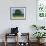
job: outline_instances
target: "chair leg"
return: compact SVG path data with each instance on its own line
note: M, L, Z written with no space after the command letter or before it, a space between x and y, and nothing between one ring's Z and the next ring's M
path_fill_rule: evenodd
M5 40L5 46L7 46L7 42Z

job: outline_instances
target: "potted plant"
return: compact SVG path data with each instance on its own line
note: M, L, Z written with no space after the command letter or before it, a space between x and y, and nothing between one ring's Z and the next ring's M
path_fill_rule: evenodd
M45 26L42 26L32 25L33 29L35 27L36 30L43 29L45 29Z
M40 29L45 29L45 26L41 26Z
M35 32L33 35L36 37L38 42L40 43L40 41L43 37L46 38L43 36L46 36L45 34L46 34L45 32Z
M31 26L37 30L39 29L37 25L33 25Z

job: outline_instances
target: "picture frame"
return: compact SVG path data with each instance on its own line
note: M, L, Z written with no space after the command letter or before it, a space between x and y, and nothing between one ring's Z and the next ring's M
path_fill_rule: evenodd
M10 7L10 19L13 20L25 20L26 18L26 7Z
M46 3L45 5L46 1L42 0L37 0L36 4L37 2L36 8L37 6L37 17L40 19L46 18Z
M44 26L45 25L46 17L46 3L45 5L46 1L46 0L37 0L36 3L36 24L39 25L43 25Z

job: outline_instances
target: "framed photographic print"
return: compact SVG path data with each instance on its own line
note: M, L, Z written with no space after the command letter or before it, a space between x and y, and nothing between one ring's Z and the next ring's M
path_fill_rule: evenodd
M46 18L46 0L37 0L37 16L40 18Z
M11 7L10 10L10 19L15 20L21 20L26 19L26 7Z
M36 8L37 10L36 21L37 25L45 25L46 19L46 0L37 0Z

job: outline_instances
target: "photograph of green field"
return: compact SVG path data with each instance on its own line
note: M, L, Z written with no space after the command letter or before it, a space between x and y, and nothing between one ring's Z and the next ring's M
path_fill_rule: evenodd
M19 7L12 7L10 10L10 15L11 19L15 20L18 19L25 19L25 8L21 7L23 8Z

